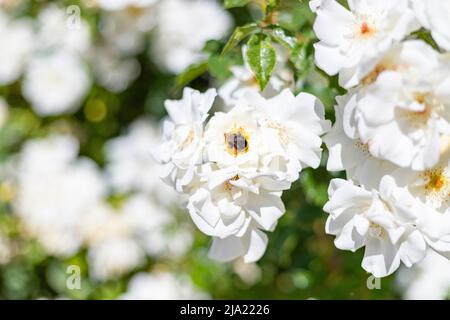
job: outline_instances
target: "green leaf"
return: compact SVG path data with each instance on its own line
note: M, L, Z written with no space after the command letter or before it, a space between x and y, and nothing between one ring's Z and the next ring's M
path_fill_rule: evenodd
M313 65L313 46L312 42L306 41L302 42L298 42L295 46L291 52L290 59L296 71L297 78L303 78L309 71Z
M270 37L265 37L261 35L253 35L249 40L247 44L247 60L258 82L262 92L270 79L272 73L274 69L276 62L276 54L275 50L272 45Z
M223 49L222 54L223 55L224 55L230 51L235 47L245 38L250 35L255 33L260 30L260 29L256 23L251 23L235 28L235 29L233 33Z
M225 0L224 3L224 7L227 9L239 7L242 7L248 4L251 0Z
M213 54L219 53L222 51L224 44L221 42L217 40L208 40L205 44L202 50L202 52Z
M311 11L308 5L302 5L302 6L294 8L290 10L284 10L280 12L277 17L277 25L278 25L293 32L299 32L304 26L309 30L313 23L315 18L315 14L311 12Z
M275 26L271 26L264 29L263 33L269 36L275 41L276 41L283 46L289 49L293 49L295 48L297 43L297 39L282 28Z
M210 74L214 77L219 79L220 80L225 80L232 75L231 74L230 68L232 64L232 61L227 57L229 56L224 57L217 55L211 55L209 59L208 60L208 67Z
M176 85L177 88L181 88L185 86L203 74L208 70L208 63L206 60L205 62L194 64L187 68L185 71L178 75L175 81Z
M439 47L432 36L430 32L424 29L420 29L412 34L411 37L412 38L418 38L422 40L431 46L438 51L440 51L440 49Z

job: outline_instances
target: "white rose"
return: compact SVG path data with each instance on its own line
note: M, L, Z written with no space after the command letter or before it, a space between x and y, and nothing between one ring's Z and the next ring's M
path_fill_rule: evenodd
M409 7L407 0L392 1L386 0L368 1L370 0L348 1L349 11L334 0L323 0L318 8L316 8L317 18L314 24L314 31L321 42L315 43L315 59L318 66L331 76L339 73L339 81L341 86L348 88L355 86L372 70L380 56L390 48L393 43L403 40L410 33L418 29L419 24L413 12Z
M364 87L357 102L357 126L359 135L364 143L368 143L370 152L376 157L388 160L402 167L408 167L414 170L422 170L434 166L439 160L441 141L450 134L450 89L449 91L450 77L449 69L443 64L439 64L436 53L427 45L421 45L417 42L405 43L404 54L400 60L399 68L389 69L380 73L372 84ZM428 62L423 64L425 53L430 54L426 57Z
M377 277L382 277L390 275L399 267L401 262L410 267L424 258L429 240L423 220L441 215L416 200L405 188L398 188L392 176L385 176L381 181L378 191L374 190L370 191L361 187L355 186L352 182L339 179L332 180L329 191L330 200L326 203L324 210L330 214L326 226L326 233L336 235L335 245L340 249L355 251L365 246L365 253L362 264L363 268Z
M247 96L247 103L253 106L257 112L259 117L258 122L262 129L263 139L265 141L263 162L264 170L271 172L275 171L289 181L292 182L298 179L300 170L308 167L317 168L320 163L322 152L321 146L322 142L321 136L330 129L330 122L324 118L324 107L320 101L313 95L306 93L301 93L296 96L289 89L285 89L281 93L270 99L265 99L258 95L252 94Z
M281 192L289 188L290 184L286 182L276 180L273 176L258 173L254 170L241 170L233 168L220 169L211 164L202 174L203 184L196 189L189 198L188 207L191 217L199 229L206 234L215 238L210 253L211 258L221 261L229 261L243 255L245 262L252 262L257 260L263 255L267 242L267 237L261 230L273 231L279 218L284 214L285 210L281 197Z
M195 165L201 161L203 132L204 122L208 116L208 112L212 105L216 96L216 91L212 88L203 94L195 90L189 88L185 88L182 99L178 101L171 100L167 100L165 104L169 117L163 124L163 142L158 153L156 155L162 164L162 176L166 182L174 186L177 191L182 192L185 188L194 178Z
M0 47L2 48L0 51L0 59L2 62L0 65L0 85L7 85L12 83L18 79L22 73L28 61L29 56L34 48L34 44L32 22L26 19L11 20L7 15L0 11Z
M75 111L80 107L81 101L85 96L90 87L91 83L87 69L84 63L78 56L66 51L58 51L49 55L37 55L31 60L26 72L24 80L22 84L22 91L24 96L31 104L34 111L42 116L58 115Z

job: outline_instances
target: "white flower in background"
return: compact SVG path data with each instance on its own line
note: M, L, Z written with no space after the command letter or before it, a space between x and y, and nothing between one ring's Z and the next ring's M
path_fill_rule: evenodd
M57 5L48 5L37 15L37 23L38 25L36 39L36 46L38 50L48 51L49 50L63 50L70 51L77 54L86 54L90 48L91 42L91 38L89 26L81 17L74 16L73 14L66 13L65 8L58 7Z
M329 194L330 200L324 205L324 211L330 214L326 224L326 233L336 236L335 244L338 249L355 251L365 246L365 253L362 264L363 269L377 277L385 277L397 270L401 262L409 267L425 258L428 243L433 248L443 249L445 240L450 234L450 222L445 222L448 218L421 203L404 188L398 188L392 176L384 176L378 190L369 190L356 186L350 181L335 179L330 183ZM435 231L440 228L442 239L430 239L429 234ZM430 220L434 222L434 226L430 226ZM447 240L446 249L450 248ZM436 222L443 223L440 227Z
M349 88L354 86L373 69L381 55L389 49L394 43L402 40L411 32L417 30L420 26L413 12L409 7L409 0L401 0L395 1L387 0L369 1L371 0L348 1L349 11L334 0L322 0L319 7L315 6L317 15L314 27L314 31L321 42L315 43L315 59L318 66L331 76L339 73L339 81L342 87Z
M195 165L201 160L202 152L201 144L202 142L204 122L208 116L208 112L212 106L217 93L213 88L203 93L189 88L185 88L182 99L177 101L173 100L168 100L164 103L170 119L165 120L163 124L163 142L157 155L158 159L163 165L161 170L163 171L161 175L167 183L174 185L177 191L181 192L194 178Z
M243 46L242 53L244 60L244 66L235 66L231 68L232 76L218 91L219 96L224 100L225 105L225 109L232 107L249 91L254 92L260 92L259 84L248 64L246 57L246 46ZM277 64L264 91L261 93L264 97L269 98L273 97L285 88L292 88L294 85L294 78L293 73L287 64L288 56L281 48L277 47Z
M31 104L34 111L41 116L48 116L61 114L75 111L79 107L82 100L90 87L91 82L86 67L83 62L78 56L66 51L60 51L47 55L37 55L31 60L22 85L22 91L24 96Z
M131 225L127 217L120 209L116 209L106 202L99 201L86 210L79 221L79 227L80 233L86 246L89 247L93 246L110 238L133 238L133 234L134 230L130 227Z
M191 247L193 243L193 238L191 229L177 222L175 214L157 203L147 195L142 194L138 194L129 198L124 204L121 210L142 246L146 251L148 255L155 257L160 257L162 256L174 258L184 255Z
M140 273L134 276L130 281L128 285L128 290L122 295L120 299L127 300L197 300L208 299L209 295L195 287L190 278L186 275L177 275L162 271L147 273Z
M121 193L140 192L152 195L163 204L173 205L177 203L178 194L171 188L162 182L158 174L154 173L158 171L159 165L153 156L160 143L160 131L158 125L149 119L142 118L135 121L130 126L127 134L111 140L106 145L106 157L108 161L106 169L108 179L115 192Z
M91 63L96 79L101 86L114 93L120 93L127 89L132 82L139 76L141 68L137 59L122 57L120 53L116 52L116 50L107 46L99 46L94 48L91 57Z
M122 10L127 9L140 8L152 5L156 3L161 0L96 0L96 4L102 9L107 10Z
M415 41L405 43L400 53L399 67L383 71L376 76L376 80L364 88L357 102L357 129L362 141L368 144L370 153L378 158L388 160L402 167L408 167L414 170L423 170L434 166L439 160L441 141L450 134L450 73L448 68L439 62L437 54L428 46Z
M230 16L216 0L165 0L160 3L156 14L157 24L152 42L150 57L162 68L172 73L179 73L192 64L201 61L205 56L201 51L208 40L224 38L232 26L232 20Z
M146 33L154 27L155 23L155 7L131 7L124 10L105 12L102 14L99 27L100 32L108 46L127 56L134 55L142 52L145 47L146 37Z
M356 130L355 125L354 113L357 103L357 93L351 92L344 96L340 96L336 98L337 104L335 107L335 114L336 120L334 126L323 138L329 150L329 155L326 169L333 172L345 170L347 179L349 179L368 188L377 188L383 176L400 169L389 161L377 159L370 154L368 144L362 142Z
M444 300L450 298L450 261L436 253L430 251L425 258L411 269L401 268L397 276L397 283L402 293L403 298L409 300Z
M4 98L2 97L0 97L0 128L6 123L8 116L9 112L8 109L8 105Z
M0 85L7 85L16 81L22 73L26 65L29 56L33 49L34 43L32 24L32 22L26 19L21 19L13 20L4 13L5 12L0 11L0 47L2 48L0 51L0 73Z
M256 173L253 169L241 170L234 168L222 169L214 168L212 164L210 170L204 170L201 181L205 183L195 189L189 198L187 207L194 222L201 231L214 238L209 255L214 259L220 261L230 261L242 255L246 262L253 262L259 260L265 251L268 239L262 230L273 231L279 218L284 214L285 210L281 197L281 192L289 188L290 184L284 181L278 181L272 176Z
M88 255L88 259L90 274L92 278L98 281L105 281L110 279L119 278L139 266L143 264L145 256L144 252L137 242L129 238L116 238L112 237L103 241L96 243L89 248Z
M430 30L433 37L439 46L446 50L450 50L450 29L448 26L448 18L450 15L450 2L446 0L409 0L412 2L412 6L416 15L423 27Z
M85 213L79 223L80 232L88 249L88 260L93 278L99 281L103 281L126 274L143 263L146 255L158 258L163 257L177 258L183 255L191 248L193 239L191 231L185 227L178 225L173 214L163 207L155 203L152 198L144 194L136 194L131 196L118 208L114 208L105 203L98 203Z
M258 114L258 122L262 129L264 144L263 148L264 155L262 159L263 171L280 173L283 179L292 182L298 179L298 174L303 168L310 167L315 168L319 167L322 151L321 147L322 143L320 136L329 130L331 125L329 121L324 118L324 105L314 96L307 93L301 93L296 96L287 88L273 98L265 99L254 93L246 96L247 103L253 106Z
M134 230L127 216L121 211L117 212L108 205L100 202L85 212L80 221L80 232L88 248L88 252L87 256L90 272L90 276L97 281L105 281L116 277L120 277L144 263L145 259L145 252L135 235L136 230Z
M46 139L34 140L27 142L22 150L16 170L17 180L17 193L13 203L14 211L20 218L25 231L32 236L37 238L49 254L69 256L75 253L79 248L83 240L78 228L78 224L84 213L104 196L105 188L97 166L90 160L82 158L76 159L78 151L78 142L70 136L52 136Z

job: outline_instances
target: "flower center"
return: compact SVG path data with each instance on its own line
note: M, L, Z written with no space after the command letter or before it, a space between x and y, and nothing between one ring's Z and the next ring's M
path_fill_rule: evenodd
M358 138L355 142L355 146L361 151L366 154L370 154L369 149L369 143L364 143L359 139Z
M450 180L449 173L447 168L438 168L434 169L425 171L424 175L425 185L425 193L428 201L432 203L432 205L436 207L440 207L444 203L450 201Z
M370 236L377 238L378 238L382 237L384 232L382 227L379 225L371 221L370 220L369 227L369 232Z
M241 154L248 152L249 146L249 136L247 132L241 127L237 128L233 128L230 132L224 134L224 138L227 152L235 157Z
M360 28L361 30L361 34L366 34L371 32L371 30L366 22L365 22L363 23L362 24Z
M376 30L374 26L366 20L363 20L363 21L359 23L357 33L358 37L366 39L373 37L374 33L375 35Z

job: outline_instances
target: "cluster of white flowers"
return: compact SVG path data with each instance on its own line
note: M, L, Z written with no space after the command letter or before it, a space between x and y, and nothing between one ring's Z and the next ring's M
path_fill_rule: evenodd
M105 149L107 162L105 179L113 194L128 195L126 199L118 208L114 208L109 204L102 202L90 209L84 217L81 227L84 240L88 249L88 262L92 278L98 281L103 281L122 276L143 264L147 255L155 259L164 258L175 259L182 256L191 248L193 240L190 228L178 222L173 212L178 207L176 193L164 184L155 173L158 165L152 159L151 151L156 148L160 140L157 125L153 121L143 118L131 124L127 133L108 142ZM164 297L165 292L153 291L154 295L143 295L134 291L143 286L141 276L135 276L130 284L130 291L126 295L131 297L137 295L142 299L152 299ZM155 277L159 279L157 275L147 274L145 279Z
M130 229L135 233L136 237L147 254L153 257L166 256L174 258L182 256L191 248L193 240L191 228L184 224L182 220L177 221L175 213L180 206L176 192L162 182L159 176L154 172L158 170L158 163L152 159L152 150L156 150L160 141L159 131L156 123L143 117L131 124L127 133L108 142L106 146L106 155L108 162L106 169L106 179L114 194L122 194L132 195L123 205L121 210L132 222Z
M223 38L230 31L232 24L231 16L225 11L217 0L136 0L112 1L96 1L99 7L105 10L102 14L100 25L100 30L105 43L94 51L94 58L98 50L109 52L108 63L103 62L104 68L119 68L116 79L110 79L104 69L99 69L97 77L102 85L114 92L121 91L126 88L127 78L134 79L139 72L135 70L123 73L124 69L134 61L130 56L138 54L145 50L147 37L151 39L149 54L151 60L156 62L159 68L171 73L179 73L192 64L200 61L207 56L201 52L207 40Z
M192 64L200 61L205 58L205 54L201 52L206 41L213 39L220 39L227 35L232 26L232 20L230 15L226 12L218 1L214 0L163 0L157 9L156 20L156 26L154 34L152 38L152 45L150 54L154 60L167 71L174 73L179 73Z
M3 165L2 181L9 176L13 190L12 195L13 212L18 216L24 234L37 240L48 254L60 257L69 257L75 254L84 246L87 250L87 257L91 278L97 281L104 281L119 277L142 265L147 256L158 260L168 259L176 260L181 257L191 248L193 242L192 229L173 214L178 208L175 192L165 184L154 173L159 165L151 160L151 150L158 146L159 141L156 124L143 118L133 123L128 134L111 140L106 147L107 168L104 175L91 159L78 156L79 145L77 140L69 135L52 135L48 137L28 141L17 156L9 163L10 169ZM109 193L124 198L115 206L106 200ZM7 244L0 236L0 246ZM3 255L7 258L8 251L4 249Z
M92 83L90 72L91 68L97 82L111 92L122 92L139 76L141 68L136 56L147 48L147 39L151 39L152 45L149 51L149 56L152 61L158 62L158 66L165 71L177 73L207 57L201 51L207 40L223 38L231 29L232 19L216 0L134 0L112 1L106 0L95 3L101 9L99 25L100 36L93 44L89 27L81 11L74 14L62 7L51 3L38 13L35 19L27 18L16 18L6 12L0 11L0 57L3 62L0 66L0 85L11 85L23 76L22 87L22 94L39 116L52 116L71 113L79 109Z
M83 242L82 234L77 227L86 211L93 206L103 198L106 190L99 169L90 159L84 158L77 159L78 151L78 142L70 136L57 136L42 139L33 140L26 143L19 157L15 170L17 183L16 190L16 195L13 200L14 212L19 216L25 232L38 239L48 253L60 256L70 256L77 252Z
M0 84L7 85L14 83L23 75L22 90L23 95L30 103L36 113L42 116L47 116L70 112L76 110L90 87L90 79L84 58L90 46L90 34L88 25L81 19L76 28L68 28L66 11L54 5L49 5L38 14L35 21L27 18L14 19L0 10L0 44L2 48L0 55L3 62L0 68Z
M348 93L337 98L335 109L336 121L332 129L324 138L329 150L328 169L332 171L346 170L347 180L336 179L331 182L329 190L329 201L323 209L329 214L325 232L336 236L335 245L340 249L354 251L365 246L365 252L362 267L377 277L384 277L394 272L401 263L410 267L424 258L429 248L450 258L450 168L450 63L447 53L442 53L421 40L407 39L422 26L429 29L442 50L448 49L449 30L443 20L450 9L450 1L379 0L375 1L363 0L348 1L348 9L334 0L311 1L311 8L318 14L313 28L319 40L315 45L315 57L317 65L330 75L338 74L341 86L348 89Z
M308 167L318 168L321 157L321 135L328 130L329 122L324 119L324 108L320 101L310 94L302 93L295 97L288 88L268 100L255 92L249 92L241 97L227 113L217 111L206 123L217 92L212 88L203 94L187 87L180 101L168 100L165 104L169 117L164 123L163 143L160 150L163 178L178 191L188 196L187 208L193 221L202 232L213 237L213 242L209 253L212 258L219 261L229 261L242 256L245 262L252 262L260 259L265 251L268 239L264 231L271 231L275 229L278 219L284 214L285 210L281 197L283 190L289 189L292 182L297 180L302 169Z
M94 279L102 281L123 275L144 263L146 255L153 257L168 256L173 258L187 250L190 244L190 234L183 234L183 229L178 230L179 234L172 236L169 229L174 223L175 217L166 209L158 205L150 198L142 194L131 195L118 209L112 208L109 204L101 203L89 209L83 217L83 221L80 228L88 247L88 259L91 275Z
M110 141L106 144L105 151L108 162L106 169L108 183L111 185L115 193L123 194L136 192L151 195L158 201L164 204L170 205L177 204L178 196L170 187L163 183L159 177L155 172L158 168L158 163L153 158L152 151L156 150L160 142L160 130L157 123L153 120L145 118L141 118L133 122L129 127L127 133Z

